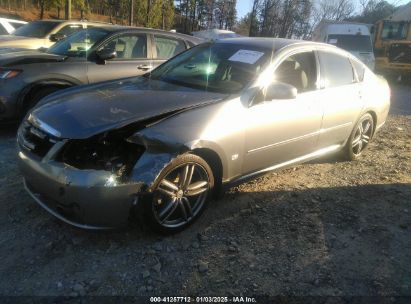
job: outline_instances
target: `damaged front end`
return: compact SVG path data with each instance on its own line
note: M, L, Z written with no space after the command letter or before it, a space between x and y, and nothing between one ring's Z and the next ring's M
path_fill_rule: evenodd
M70 224L81 228L94 229L106 229L126 225L133 210L150 188L161 171L173 158L172 154L159 151L154 151L145 143L137 143L130 139L135 132L145 128L145 124L131 125L120 129L99 134L87 139L61 139L51 135L34 125L26 121L20 128L18 134L18 150L20 167L24 177L26 188L32 197L45 209L60 219Z
M98 170L110 172L121 182L126 182L134 166L145 150L144 146L131 143L127 141L119 134L113 132L96 136L90 139L74 140L69 141L63 148L59 154L56 160L78 169L83 170Z

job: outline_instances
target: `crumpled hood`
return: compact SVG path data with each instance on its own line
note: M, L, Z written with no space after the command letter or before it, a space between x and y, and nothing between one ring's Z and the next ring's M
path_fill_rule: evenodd
M36 50L30 50L19 48L0 48L0 67L8 67L26 64L36 63L57 62L65 60L65 56L50 54Z
M161 115L192 107L213 103L223 99L228 95L224 94L201 91L143 77L137 77L69 89L52 95L42 101L40 106L32 111L31 118L38 126L46 126L45 131L54 130L57 135L62 138L81 139L87 138L100 133L125 126L131 123L142 121Z

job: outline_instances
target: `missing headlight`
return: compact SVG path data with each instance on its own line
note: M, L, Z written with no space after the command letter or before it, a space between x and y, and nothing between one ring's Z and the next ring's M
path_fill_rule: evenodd
M103 170L108 171L121 178L122 179L128 177L133 167L137 161L144 152L144 148L143 146L127 142L123 137L118 134L113 134L107 133L95 137L84 140L73 140L67 143L66 147L62 151L60 155L59 160L73 167L83 170Z

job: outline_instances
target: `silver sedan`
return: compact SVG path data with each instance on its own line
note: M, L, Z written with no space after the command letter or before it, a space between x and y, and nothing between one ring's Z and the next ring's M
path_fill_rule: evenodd
M78 227L94 229L105 229L123 225L132 220L145 220L154 228L163 232L175 232L189 225L200 215L216 192L264 173L307 161L329 153L340 153L344 158L352 160L359 157L386 120L390 103L390 91L386 81L375 74L356 58L344 51L330 45L293 40L260 38L235 38L200 45L180 54L143 77L131 78L71 89L48 97L24 119L18 133L18 155L27 190L40 205L60 219Z

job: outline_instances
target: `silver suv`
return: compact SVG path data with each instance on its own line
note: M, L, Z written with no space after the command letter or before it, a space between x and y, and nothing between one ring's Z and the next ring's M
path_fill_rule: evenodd
M63 39L72 34L80 30L87 28L108 25L104 23L70 20L40 20L31 22L22 26L9 35L0 35L0 48L22 48L31 49L48 48L58 41Z

